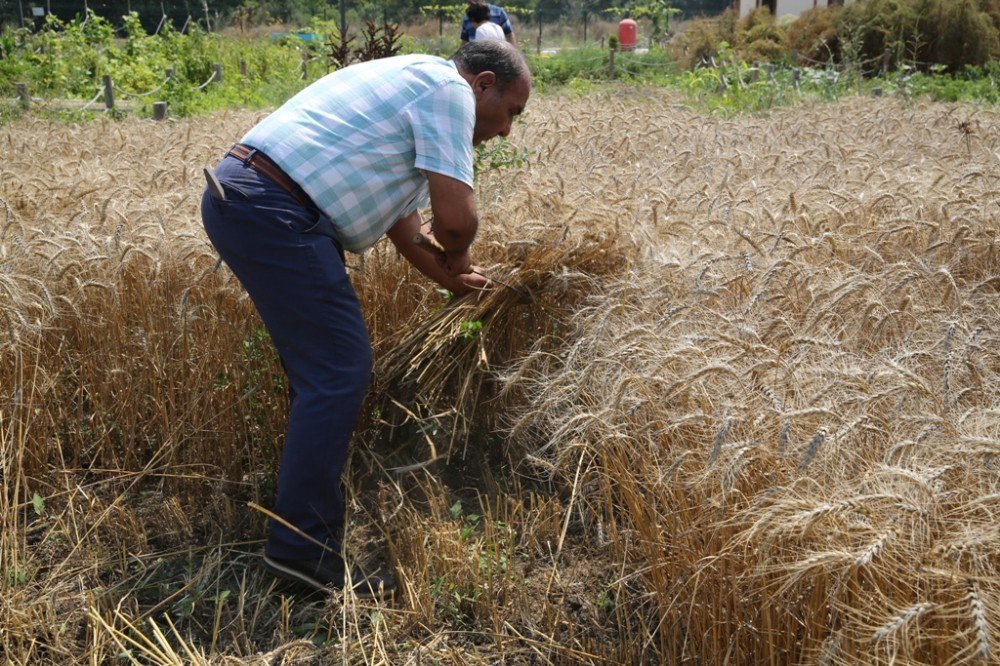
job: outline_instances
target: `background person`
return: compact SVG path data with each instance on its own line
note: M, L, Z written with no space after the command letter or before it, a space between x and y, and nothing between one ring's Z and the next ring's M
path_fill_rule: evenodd
M466 13L468 19L473 23L475 30L469 41L476 41L489 39L504 40L505 36L501 27L489 20L490 16L489 8L484 4L470 3Z
M489 21L499 26L503 32L505 40L515 46L517 44L512 25L505 10L498 6L486 3L485 0L468 0L468 5L482 5L486 7L489 13ZM468 42L474 40L476 27L467 14L463 20L460 37L463 42Z
M361 63L338 70L307 87L254 127L230 150L214 171L222 196L210 184L201 201L202 220L211 242L250 295L276 347L289 381L290 408L273 512L282 519L271 523L262 563L272 574L323 590L350 585L366 597L383 593L395 586L392 577L347 569L342 554L345 504L340 483L355 422L368 387L372 364L370 342L357 297L344 267L344 250L361 253L385 235L420 272L458 295L486 287L486 279L471 273L470 246L479 227L473 190L473 147L496 136L507 136L530 95L531 77L522 54L506 42L489 40L465 44L449 60L427 55L407 55ZM434 216L432 234L446 252L440 257L428 253L412 242L422 223L418 210L429 202Z

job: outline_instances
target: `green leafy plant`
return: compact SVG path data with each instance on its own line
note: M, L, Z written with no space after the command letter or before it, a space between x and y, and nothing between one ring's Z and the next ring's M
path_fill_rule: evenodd
M481 320L477 320L473 321L463 321L460 325L461 335L464 340L470 341L476 338L483 328L483 324Z
M36 492L32 497L32 503L36 516L41 517L45 515L45 507L46 507L44 498Z
M481 144L475 148L474 167L474 172L478 173L484 170L498 170L508 168L520 168L527 164L531 153L526 149L519 149L513 146L503 137L499 137L488 143Z

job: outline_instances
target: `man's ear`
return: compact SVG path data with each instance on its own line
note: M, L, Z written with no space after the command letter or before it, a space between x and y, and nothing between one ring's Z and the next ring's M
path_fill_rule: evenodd
M475 76L472 87L474 91L478 93L483 92L496 85L496 76L494 72L490 71L484 71Z

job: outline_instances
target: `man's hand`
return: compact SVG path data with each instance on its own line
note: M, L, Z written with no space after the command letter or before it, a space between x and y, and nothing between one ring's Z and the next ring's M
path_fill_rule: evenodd
M489 279L478 273L471 273L461 274L455 278L455 285L449 290L457 296L461 296L474 291L481 291L491 287L491 283ZM470 270L474 270L481 271L480 267L471 267Z
M489 281L483 276L471 273L474 268L471 263L471 257L467 249L459 252L447 252L429 251L414 240L422 238L422 228L419 213L414 213L398 220L399 221L386 233L401 254L422 273L447 289L458 295L462 295L473 290L486 288Z
M445 251L442 257L439 254L439 263L447 275L454 277L470 273L472 269L471 256L468 250L457 252L451 252Z

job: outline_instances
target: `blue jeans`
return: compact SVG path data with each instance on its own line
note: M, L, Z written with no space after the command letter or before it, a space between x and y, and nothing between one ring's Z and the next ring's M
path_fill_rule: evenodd
M269 179L232 157L226 157L215 170L227 198L219 201L206 190L201 203L202 222L213 245L247 291L269 333L288 377L290 402L289 421L280 466L274 513L306 534L340 553L346 506L340 482L353 429L370 381L372 358L370 341L357 297L345 269L342 250L329 218L311 207L303 205ZM265 550L272 557L299 559L318 558L325 550L273 520Z

